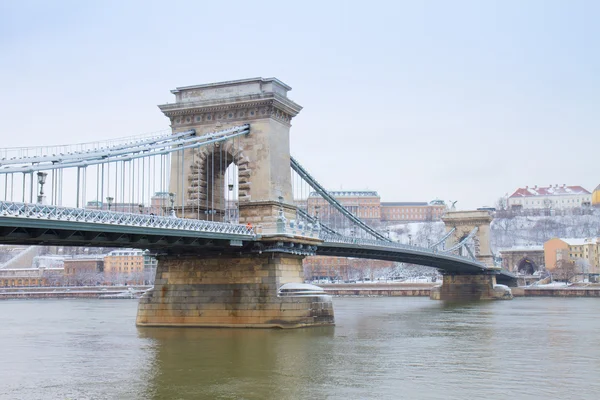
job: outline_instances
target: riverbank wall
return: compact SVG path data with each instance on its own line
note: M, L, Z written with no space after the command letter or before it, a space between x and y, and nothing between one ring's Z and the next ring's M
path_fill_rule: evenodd
M93 287L43 287L33 288L29 287L25 288L4 288L0 289L0 300L7 299L32 299L55 298L98 298L102 295L116 295L124 292L133 286L113 286L109 287L95 286ZM146 290L150 286L135 286L134 290Z
M406 284L398 283L389 284L382 283L378 284L324 284L320 285L329 295L340 297L429 297L431 288L437 283L410 283ZM0 289L0 299L30 299L53 298L97 298L101 295L115 295L128 290L128 286L120 287L87 287L33 288L8 288ZM600 297L600 286L583 287L579 286L559 287L542 287L531 286L511 288L514 297ZM150 286L135 287L136 290L146 290Z

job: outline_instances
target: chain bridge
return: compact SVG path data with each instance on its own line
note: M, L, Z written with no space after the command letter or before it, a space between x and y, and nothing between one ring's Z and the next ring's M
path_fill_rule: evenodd
M352 257L406 262L438 268L444 275L443 285L432 293L432 298L444 300L510 298L510 290L495 283L512 283L516 277L494 266L487 236L491 217L485 212L448 212L444 219L447 233L427 248L394 242L337 201L290 153L289 137L291 121L302 109L286 95L291 88L275 78L258 78L178 88L172 91L177 102L159 106L170 122L172 131L116 140L59 146L0 149L0 244L15 244L146 248L156 253L159 263L154 289L141 299L136 324L143 326L292 327L332 324L334 320L331 300L319 287L303 284L302 258L313 255ZM308 202L309 197L320 199L315 204Z

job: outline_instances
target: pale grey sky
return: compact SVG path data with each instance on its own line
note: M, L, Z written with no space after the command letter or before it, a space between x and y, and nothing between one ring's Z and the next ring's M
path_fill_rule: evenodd
M135 135L168 128L168 121L155 106L175 99L169 90L181 86L261 76L276 77L293 87L290 97L304 107L292 126L292 153L327 189L376 189L384 201L426 201L436 198L459 200L457 206L464 209L493 204L498 197L520 186L558 184L581 185L591 191L600 181L596 166L600 139L600 3L595 1L322 1L318 2L246 1L101 1L5 1L0 1L0 147L83 142Z

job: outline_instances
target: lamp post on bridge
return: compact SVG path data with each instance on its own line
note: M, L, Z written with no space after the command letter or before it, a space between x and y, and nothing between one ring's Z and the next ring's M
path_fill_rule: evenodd
M412 235L410 234L408 234L409 241L409 245L413 246L412 245Z
M46 179L47 173L41 171L37 173L38 182L40 186L40 190L39 194L37 198L37 202L38 204L42 204L44 203L45 195L44 197L43 187L45 183Z
M106 198L108 209L109 212L111 210L111 206L114 199L115 198L108 196L110 197L106 197Z

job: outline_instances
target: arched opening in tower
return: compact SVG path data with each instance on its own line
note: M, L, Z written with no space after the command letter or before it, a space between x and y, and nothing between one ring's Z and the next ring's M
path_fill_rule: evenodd
M193 208L197 218L205 220L235 223L239 222L240 176L240 171L247 169L247 163L241 155L241 151L234 143L226 142L204 147L197 153L197 161L193 164L189 194Z

